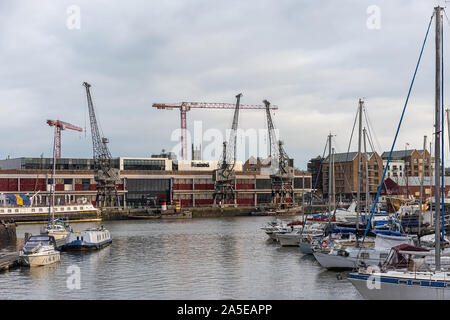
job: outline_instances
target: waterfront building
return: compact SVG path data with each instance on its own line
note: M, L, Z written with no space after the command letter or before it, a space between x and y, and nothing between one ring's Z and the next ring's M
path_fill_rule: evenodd
M348 153L340 153L334 154L335 189L337 199L351 200L357 192L358 160L358 152L350 152ZM367 164L369 193L372 198L376 193L382 177L383 171L382 159L375 151L368 154ZM322 167L322 186L325 198L328 197L329 166L329 157L326 157L323 162ZM366 187L366 157L364 153L361 153L361 195L362 199L365 199Z
M425 150L425 156L423 150L410 149L412 150L407 150L393 151L388 169L386 175L387 178L393 178L394 181L398 178L406 177L431 176L434 171L434 159L431 155L428 150ZM381 156L383 160L383 166L386 166L389 155L389 152L384 152Z
M179 202L182 208L208 206L213 204L214 183L212 177L213 171L217 166L217 161L194 160L184 161L167 158L152 157L148 158L119 157L112 159L115 168L120 169L120 180L117 186L121 206L128 207L138 207L150 205L160 205L164 202L170 203ZM30 197L32 203L42 205L48 203L50 192L52 159L46 158L17 158L15 159L0 160L0 194L23 193ZM87 200L95 205L96 191L92 159L62 158L56 161L55 198L55 204L77 203ZM245 171L241 162L236 165L235 189L237 194L237 206L254 206L271 202L271 181L268 172L254 171ZM294 198L294 203L300 203L304 194L311 191L311 173L295 170L295 175L293 180Z

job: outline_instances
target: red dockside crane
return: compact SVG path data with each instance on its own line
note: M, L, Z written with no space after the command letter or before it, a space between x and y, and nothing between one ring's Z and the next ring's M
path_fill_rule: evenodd
M160 103L156 103L152 106L158 109L164 109L171 110L175 108L180 109L181 123L181 146L182 144L181 156L183 160L186 160L187 156L186 127L186 113L193 108L208 109L235 109L236 105L232 103L219 103L197 102L183 102L179 103L167 104ZM265 106L257 105L240 105L240 109L250 109L257 110L266 108ZM276 110L279 108L276 106L270 106L270 109Z
M67 129L77 131L82 133L83 129L77 126L73 125L69 123L58 120L47 120L46 123L50 126L54 126L56 127L55 134L55 158L61 158L61 131Z

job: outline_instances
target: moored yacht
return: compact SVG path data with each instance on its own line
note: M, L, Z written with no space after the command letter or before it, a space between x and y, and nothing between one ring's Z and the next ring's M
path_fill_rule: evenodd
M276 236L281 246L298 246L302 239L306 236L312 236L320 234L323 234L323 227L319 222L314 224L305 226L305 228L295 230L295 228L292 232L282 233L278 233Z
M70 228L68 224L64 221L60 219L57 219L52 222L54 223L50 223L42 230L41 234L47 234L53 236L56 240L65 239L68 235L70 231Z
M56 248L56 242L54 236L44 235L41 234L30 237L22 249L19 253L19 258L22 265L33 267L34 266L41 266L51 264L60 261L60 252Z
M339 241L330 249L318 250L312 253L321 266L330 269L353 269L357 267L359 263L363 263L367 265L378 265L386 260L392 247L401 244L406 244L413 245L413 237L397 235L393 235L377 234L375 238L375 243L366 241L364 245L352 243L346 243Z
M444 163L440 153L443 141L443 127L440 122L443 117L443 95L441 91L443 75L441 68L442 42L443 14L444 8L436 6L430 20L425 38L421 50L422 54L433 18L435 19L435 44L436 66L435 99L434 114L435 118L434 127L434 139L435 143L434 152L435 168L434 191L434 215L435 247L433 251L425 248L402 245L393 248L386 263L380 268L370 266L366 268L360 268L358 272L349 274L348 279L365 299L415 299L450 300L450 272L441 266L441 242L444 237L444 231L441 235L441 220L444 214L444 201L441 202L441 192L442 188L440 178L444 181L444 170L441 170L441 164ZM383 181L392 155L389 155L381 181ZM430 264L426 263L427 256L434 256L434 262ZM403 109L404 114L407 104L407 99ZM420 63L420 57L416 66L416 71ZM391 150L391 154L395 144L395 138ZM378 196L381 188L380 184L377 194ZM401 128L400 121L397 131Z

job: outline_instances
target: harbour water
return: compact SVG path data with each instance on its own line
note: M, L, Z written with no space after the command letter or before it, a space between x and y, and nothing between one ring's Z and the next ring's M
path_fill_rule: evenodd
M101 223L72 223L75 231L102 224L112 233L113 241L111 245L99 251L81 253L61 252L61 263L48 266L32 268L18 268L0 274L0 291L2 299L275 299L363 299L347 279L338 280L335 272L325 270L310 256L303 255L296 246L283 248L269 240L260 227L274 218L270 217L231 217L225 218L179 220L175 221L155 220L106 221ZM17 238L23 238L25 232L38 233L41 225L19 225L17 229ZM76 270L80 270L79 289L73 287L73 277Z

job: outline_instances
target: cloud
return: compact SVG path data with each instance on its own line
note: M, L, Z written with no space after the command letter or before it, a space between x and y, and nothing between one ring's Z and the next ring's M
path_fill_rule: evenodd
M114 156L148 156L163 149L170 150L177 143L170 140L171 132L180 126L179 112L158 110L150 106L156 102L202 101L234 103L236 93L243 92L242 104L262 104L263 98L280 107L273 117L289 155L295 158L297 168L306 168L307 160L322 153L326 137L331 132L336 134L336 144L342 152L346 151L359 99L364 96L379 149L389 150L433 7L424 1L277 1L207 1L203 0L175 1L130 1L126 3L79 1L46 1L32 2L2 1L0 15L0 72L0 107L3 117L0 157L50 155L52 133L45 123L46 119L60 119L90 129L83 80L91 83L97 118L104 133L110 140L110 149ZM433 123L434 47L432 29L397 146L401 150L408 141L412 147L421 148L424 133L430 137ZM193 110L188 113L188 128L193 128L193 120L201 120L205 129L214 128L224 131L231 126L232 111ZM90 157L92 153L90 136L68 131L63 133L63 157ZM244 111L241 115L240 128L266 128L264 112ZM381 27L378 31L366 28L368 5L378 5L381 13ZM79 5L81 12L81 29L69 30L66 25L69 5ZM446 25L443 36L448 39Z

